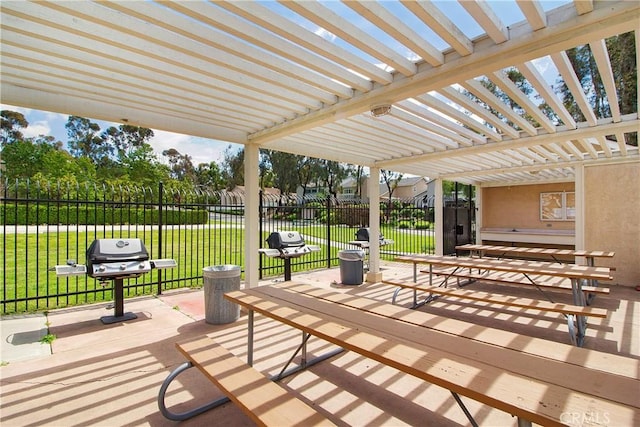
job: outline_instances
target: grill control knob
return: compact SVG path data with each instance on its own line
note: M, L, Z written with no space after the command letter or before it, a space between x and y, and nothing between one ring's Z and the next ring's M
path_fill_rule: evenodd
M100 272L104 272L106 269L107 268L103 265L99 265L101 266L98 266L97 270Z
M126 270L127 267L126 264L124 264L124 263L120 265L120 270Z
M144 269L145 268L145 264L144 263L140 263L138 268L140 269Z

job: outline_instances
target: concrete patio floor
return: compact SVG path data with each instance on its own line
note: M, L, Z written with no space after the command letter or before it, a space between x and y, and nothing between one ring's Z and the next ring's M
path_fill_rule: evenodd
M157 397L160 385L169 373L184 361L175 348L175 342L203 336L213 337L239 357L246 359L246 313L238 321L224 326L205 323L203 290L169 291L159 296L133 298L125 300L125 311L136 312L138 319L104 326L99 317L113 313L110 305L100 304L50 311L48 315L22 322L34 336L42 335L40 322L48 322L49 333L56 335L50 350L42 353L25 354L1 366L0 421L1 426L65 426L80 425L103 426L202 426L222 423L226 426L254 425L233 404L229 403L182 423L165 419L158 410ZM448 426L470 424L449 392L352 353L346 352L281 381L283 385L317 408L340 426L389 426L412 425ZM590 320L585 347L640 359L640 293L631 287L611 286L611 296L596 298L593 306L609 308L609 318ZM481 303L464 304L452 299L441 298L420 310L568 344L567 326L561 316L501 309ZM264 373L277 374L300 341L300 332L257 315L256 325L255 367ZM221 395L196 369L190 369L174 381L167 394L167 406L174 412L182 412ZM394 288L382 284L341 285L339 268L294 275L294 280L390 302ZM464 402L479 424L485 426L516 426L517 420L510 415L490 408L463 397ZM384 278L410 278L411 266L390 263L383 266ZM333 347L325 342L313 338L308 346L310 354L319 354ZM537 291L523 288L508 288L510 293L536 297ZM7 325L16 319L3 318L3 346L14 345L6 339ZM410 304L410 292L402 292L398 304ZM495 287L477 282L471 286L489 290ZM558 301L571 296L557 296ZM274 280L260 282L266 286Z

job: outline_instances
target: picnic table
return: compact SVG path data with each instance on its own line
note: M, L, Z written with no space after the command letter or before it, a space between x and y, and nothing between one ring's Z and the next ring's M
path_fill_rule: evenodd
M502 257L506 255L537 256L546 256L550 257L557 262L561 262L558 257L585 257L588 266L595 266L595 258L613 258L616 252L608 251L594 251L566 249L548 248L526 247L490 245L471 244L457 245L454 249L458 250L469 251L471 254L476 253L481 257L485 254L491 253L498 254Z
M509 259L496 259L426 255L397 256L396 261L413 262L413 285L404 286L398 285L392 297L392 303L403 288L413 287L414 297L414 308L433 300L432 294L440 292L433 285L433 279L436 275L446 277L440 286L446 287L447 282L451 277L490 281L495 283L518 284L526 284L536 287L552 305L542 304L537 300L526 301L526 306L533 309L544 309L550 311L557 311L558 307L552 298L544 292L542 288L560 290L565 289L562 285L546 283L550 279L565 278L570 280L570 287L575 307L564 307L563 314L567 320L571 342L578 346L582 346L586 335L587 317L595 314L588 311L577 312L578 307L586 307L589 302L589 292L596 292L599 288L592 286L583 286L582 281L611 280L610 269L606 267L582 266L581 265ZM419 264L428 264L430 294L420 305L416 301L416 294L419 289L418 285L417 270ZM492 299L485 296L480 299L506 305L515 305L507 296L499 295ZM523 276L519 280L492 275L494 273L505 273ZM446 292L452 296L464 297L465 293ZM465 295L470 299L479 299L472 295ZM446 268L446 270L434 270L434 267ZM518 305L524 306L524 302L520 301ZM479 274L472 271L478 270Z
M586 306L586 299L582 289L582 280L612 280L610 268L606 267L585 266L537 261L533 261L509 259L495 259L428 255L411 255L395 257L397 261L413 263L413 274L414 282L417 282L417 264L429 264L429 284L433 286L434 266L454 268L446 274L452 276L462 269L516 273L521 274L535 286L539 276L558 277L563 277L571 280L574 301L576 305Z
M577 425L595 414L607 414L598 421L604 425L640 425L640 405L638 397L640 362L634 359L565 345L459 321L412 310L375 300L298 283L288 282L272 286L265 286L226 293L225 298L248 309L248 364L252 365L255 312L303 331L302 343L290 360L306 348L306 342L312 336L331 342L341 349L352 351L449 390L473 426L477 424L464 404L463 397L470 398L518 417L518 425ZM306 353L301 360L307 361Z

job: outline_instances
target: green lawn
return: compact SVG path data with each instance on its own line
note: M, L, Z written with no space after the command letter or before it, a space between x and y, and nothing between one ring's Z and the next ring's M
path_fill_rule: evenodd
M19 312L30 312L80 304L112 300L111 292L94 279L84 276L65 278L57 278L50 268L72 259L81 264L86 262L85 249L97 238L141 238L152 258L171 258L177 261L178 267L163 273L164 288L197 287L202 286L202 269L207 266L229 264L244 266L244 229L231 226L216 226L211 228L202 226L165 228L162 234L164 253L156 252L159 244L157 231L144 231L135 227L84 232L54 232L35 234L6 234L1 237L1 247L5 259L0 267L0 280L3 285L2 301L31 299L27 301L6 303L1 309L4 314ZM385 247L384 251L416 253L428 252L433 246L432 238L382 226L382 233L396 242L392 245ZM294 271L325 267L328 248L333 265L338 265L337 252L345 247L319 243L322 252L305 257L305 261L317 260L312 264L292 266ZM156 282L161 272L155 271L136 279L131 279L128 285L141 285L130 289L126 296L157 293ZM306 236L309 244L319 244L308 237L327 239L327 229L324 225L306 224L292 227ZM345 243L353 239L357 228L341 226L332 226L329 231L333 242ZM273 270L265 272L265 276L282 273L282 260L263 257L263 266L275 266ZM269 233L264 231L262 238L263 247ZM383 259L393 259L394 255L383 255Z
M3 263L0 267L0 280L3 285L2 301L18 299L45 297L49 295L64 294L69 296L48 298L7 304L3 309L4 313L33 311L99 301L111 301L111 292L105 289L94 279L85 276L58 278L49 268L65 263L70 258L83 265L86 260L86 249L95 238L142 238L152 258L174 258L178 264L177 269L165 270L165 282L179 279L189 279L173 286L201 286L202 268L209 265L230 264L244 265L243 243L245 230L237 228L195 228L189 229L179 228L163 230L163 245L165 252L161 255L157 253L158 231L115 230L107 232L63 232L43 234L7 234L2 236ZM134 289L135 294L155 293L158 289L154 284ZM159 272L155 272L142 276L136 281L141 284L155 281ZM134 284L136 280L130 280L129 285Z

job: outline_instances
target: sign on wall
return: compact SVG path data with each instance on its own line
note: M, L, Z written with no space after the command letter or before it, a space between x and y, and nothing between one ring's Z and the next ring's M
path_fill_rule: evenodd
M540 194L540 219L543 221L575 221L575 192L544 192Z

